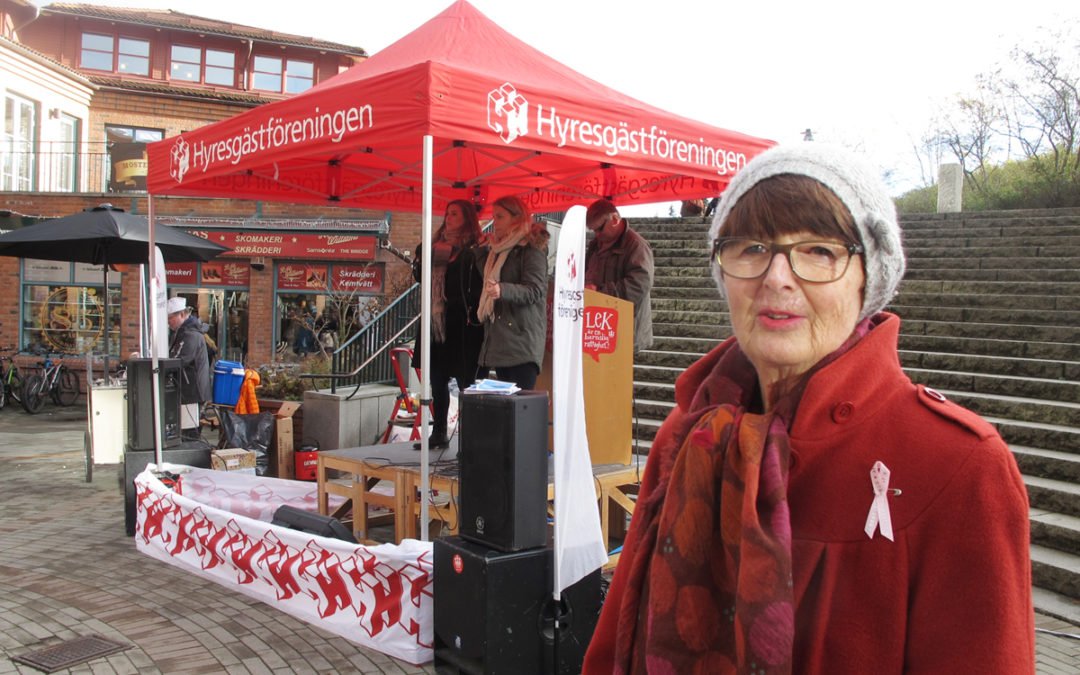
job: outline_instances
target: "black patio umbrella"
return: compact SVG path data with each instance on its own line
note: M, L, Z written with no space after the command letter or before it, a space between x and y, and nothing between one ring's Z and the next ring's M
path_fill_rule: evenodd
M45 221L0 235L0 255L27 258L88 263L103 266L104 312L104 346L106 365L109 352L108 307L108 265L113 264L147 264L149 260L149 226L146 217L130 214L109 204L103 204L71 215ZM167 226L155 227L155 242L166 262L191 262L208 261L230 249L207 240Z

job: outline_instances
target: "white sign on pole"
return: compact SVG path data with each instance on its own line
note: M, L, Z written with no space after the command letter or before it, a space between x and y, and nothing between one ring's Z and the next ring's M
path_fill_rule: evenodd
M604 543L596 501L586 429L582 367L582 342L584 293L585 207L578 205L571 208L565 216L558 241L555 280L552 388L553 392L555 516L554 525L555 564L554 581L555 596L606 562L608 557Z

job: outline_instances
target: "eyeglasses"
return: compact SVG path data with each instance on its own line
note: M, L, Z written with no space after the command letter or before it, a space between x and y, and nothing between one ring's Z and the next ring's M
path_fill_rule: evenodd
M852 256L865 252L861 245L824 241L804 241L787 244L768 243L746 238L732 237L720 237L713 242L712 257L720 267L723 274L740 279L755 279L764 276L776 254L785 254L794 274L801 280L813 283L827 283L836 281L845 275Z

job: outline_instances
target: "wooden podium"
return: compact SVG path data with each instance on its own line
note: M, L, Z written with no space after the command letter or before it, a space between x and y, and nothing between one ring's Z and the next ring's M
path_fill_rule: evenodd
M633 321L633 304L628 301L587 289L584 300L583 354L582 359L586 429L592 464L630 464L632 451ZM548 350L535 388L551 392L553 355Z

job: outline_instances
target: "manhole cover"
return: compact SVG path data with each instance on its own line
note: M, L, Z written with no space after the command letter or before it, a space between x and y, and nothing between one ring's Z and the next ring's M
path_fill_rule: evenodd
M130 648L130 646L98 636L86 636L76 638L11 659L47 673L71 667L76 664L109 655Z

